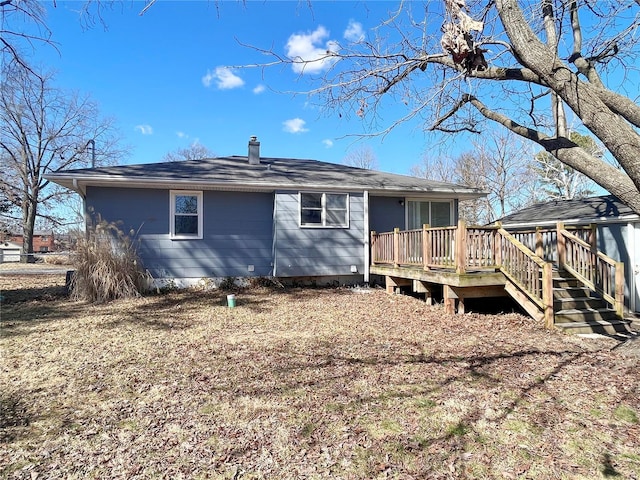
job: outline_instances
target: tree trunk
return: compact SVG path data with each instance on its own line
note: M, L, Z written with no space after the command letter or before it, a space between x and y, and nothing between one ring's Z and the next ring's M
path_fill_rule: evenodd
M23 240L21 260L22 263L34 263L35 259L33 255L33 239L36 216L36 204L28 199L25 199L23 206Z
M601 98L601 88L581 81L575 73L559 59L555 52L542 43L531 29L516 0L497 0L496 4L503 25L512 44L516 56L523 65L537 74L576 114L594 135L599 138L619 163L632 181L619 186L608 186L609 191L617 196L637 212L640 212L640 136L630 124L609 108ZM572 160L579 165L570 165L597 181L602 177L602 162L585 162L576 155L570 155ZM548 150L565 163L565 159L549 148Z

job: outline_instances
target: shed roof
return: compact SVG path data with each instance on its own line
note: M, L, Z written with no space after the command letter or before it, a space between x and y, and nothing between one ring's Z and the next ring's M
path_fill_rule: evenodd
M485 196L486 192L476 188L366 169L308 159L276 158L261 158L259 164L250 164L247 156L231 156L192 160L57 171L44 175L48 179L65 187L84 192L87 186L109 186L153 188L186 188L257 191L270 191L282 189L330 189L350 191L367 190L373 193L388 194L437 194L460 198L474 198Z
M579 199L565 200L556 200L531 206L518 211L504 217L500 221L506 226L535 226L553 223L560 221L567 223L589 223L620 222L638 219L638 215L616 197L612 195L606 195Z

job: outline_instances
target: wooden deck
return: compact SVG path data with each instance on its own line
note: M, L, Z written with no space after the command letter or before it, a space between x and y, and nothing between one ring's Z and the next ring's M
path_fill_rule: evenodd
M371 232L372 262L370 273L385 276L387 291L392 292L400 287L409 286L416 292L424 293L428 302L432 300L432 291L441 286L446 312L465 313L465 299L484 297L511 296L533 317L542 321L548 329L555 325L555 314L558 307L554 305L554 268L570 275L609 305L619 318L623 317L624 294L624 265L599 252L596 247L596 229L593 224L568 230L560 223L553 229L538 229L525 232L508 232L499 225L484 227L467 227L463 221L454 227L432 228L425 224L422 229L381 233Z

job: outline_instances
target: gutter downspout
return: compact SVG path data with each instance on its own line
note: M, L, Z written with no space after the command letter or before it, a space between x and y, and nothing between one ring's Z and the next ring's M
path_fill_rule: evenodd
M367 190L363 191L363 196L364 222L364 265L364 283L368 285L370 281L370 235L369 212L369 191Z
M272 234L272 276L277 278L277 229L278 223L277 214L277 210L278 192L274 190L273 195Z

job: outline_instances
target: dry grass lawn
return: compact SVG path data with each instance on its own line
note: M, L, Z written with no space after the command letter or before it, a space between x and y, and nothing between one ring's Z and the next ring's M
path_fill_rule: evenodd
M102 305L75 304L63 296L64 276L14 277L0 276L3 301L1 313L0 430L0 477L9 479L90 478L366 479L381 478L408 479L549 479L640 478L640 367L638 357L623 355L614 340L578 338L547 331L519 314L451 316L412 297L388 295L379 289L363 294L350 289L252 289L237 291L238 305L232 309L225 307L225 292L179 292Z

